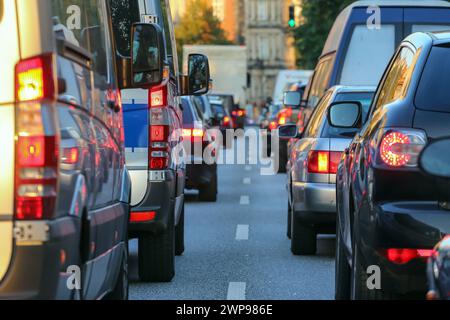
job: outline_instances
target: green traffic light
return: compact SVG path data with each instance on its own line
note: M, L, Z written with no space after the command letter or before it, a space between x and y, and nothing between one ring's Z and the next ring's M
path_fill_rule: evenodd
M296 24L295 20L289 20L288 24L289 26L289 27L293 28L297 25Z

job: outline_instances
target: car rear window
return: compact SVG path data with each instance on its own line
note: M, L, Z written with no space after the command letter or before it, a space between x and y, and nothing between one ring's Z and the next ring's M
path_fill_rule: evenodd
M354 28L343 67L339 84L346 85L367 85L369 86L378 84L386 67L395 51L396 43L396 32L395 25L383 24L380 29L372 30L365 25L359 25Z
M449 88L450 78L450 48L440 47L433 47L423 72L416 95L415 101L416 107L420 109L438 112L450 112L450 92Z
M183 113L183 124L185 125L194 123L194 118L193 111L189 103L186 99L182 99Z
M363 119L366 119L368 113L374 96L374 92L357 92L353 93L343 93L339 94L335 97L334 102L352 101L357 101L361 102L363 109ZM334 128L330 126L326 118L328 114L325 112L323 116L324 126L322 133L322 138L352 138L357 133L358 129L350 129Z
M225 114L225 109L223 105L217 104L211 104L211 106L215 115L220 114Z

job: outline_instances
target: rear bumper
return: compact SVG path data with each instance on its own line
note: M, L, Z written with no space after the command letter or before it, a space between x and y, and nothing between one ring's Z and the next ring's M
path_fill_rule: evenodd
M155 212L155 217L152 221L133 223L135 222L130 222L129 227L129 234L130 238L136 238L142 233L151 233L157 235L164 233L167 229L169 219L169 215L174 213L175 199L177 178L175 172L171 170L161 171L161 181L148 181L146 193L141 203L131 208L131 212Z
M292 186L294 214L305 223L312 224L332 224L336 222L336 188L335 184L306 183L304 182L294 182Z
M14 252L8 272L0 283L0 299L29 300L65 300L74 298L74 292L67 287L67 280L70 276L66 272L68 267L73 265L78 266L80 262L79 259L81 219L73 217L67 217L52 221L44 222L45 226L48 230L45 241L40 241L32 242L28 241L20 242L16 238L16 244L14 247ZM62 252L65 253L66 260L63 264L61 260ZM39 229L43 226L41 222ZM28 224L32 226L33 222Z
M450 212L439 208L436 202L412 202L393 202L374 205L369 214L373 223L366 225L360 221L360 247L367 266L372 265L380 266L382 273L382 288L390 291L402 294L412 292L420 292L424 295L427 289L426 272L426 259L416 259L404 265L399 265L389 261L382 253L383 249L393 248L432 249L441 240L443 236L450 233Z

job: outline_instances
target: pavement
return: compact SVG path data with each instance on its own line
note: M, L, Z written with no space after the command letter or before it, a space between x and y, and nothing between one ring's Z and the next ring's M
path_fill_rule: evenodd
M286 175L261 176L259 165L219 165L219 194L217 203L199 203L195 192L188 192L186 207L186 251L184 255L176 258L176 275L171 283L143 283L138 280L137 239L130 242L130 272L131 276L130 299L135 300L328 300L334 299L334 270L335 236L319 236L318 252L316 256L298 257L291 255L290 242L286 235L287 221L287 197L285 189Z

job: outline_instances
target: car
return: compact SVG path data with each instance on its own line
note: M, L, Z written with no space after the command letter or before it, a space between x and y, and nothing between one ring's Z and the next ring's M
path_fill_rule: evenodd
M361 86L376 86L379 82L384 71L393 53L402 40L412 33L420 31L438 31L450 29L450 3L446 1L416 1L394 0L390 1L380 0L363 1L356 1L343 10L334 23L317 64L311 81L306 89L304 105L307 110L314 109L326 90L334 85ZM311 112L305 114L304 122L307 123ZM376 17L382 17L379 22Z
M190 97L182 97L183 113L183 131L184 149L188 159L186 167L186 190L195 189L199 191L199 197L200 201L213 202L217 202L218 184L218 179L216 157L216 147L213 143L214 130L219 129L209 129L208 125L204 122ZM209 157L207 160L204 156L205 151Z
M211 108L214 115L214 123L218 125L222 135L223 141L223 145L228 149L232 147L232 143L228 143L227 138L227 131L233 130L234 124L231 115L228 111L223 104L223 101L219 100L211 100L210 103Z
M338 168L337 179L337 213L336 298L371 299L401 297L419 294L423 297L426 291L425 262L434 247L449 230L450 222L446 203L439 198L439 188L434 179L423 175L418 167L418 155L428 142L450 135L448 124L450 120L449 92L446 85L450 68L450 32L436 33L415 33L404 40L393 57L379 85L367 119L361 118L360 106L356 103L348 102L332 106L329 111L330 125L337 128L361 128L344 154ZM365 283L369 266L375 266L381 270L382 290L369 290Z
M182 255L184 251L184 196L186 172L183 161L178 161L176 154L177 147L182 143L182 109L180 105L180 96L206 94L209 89L209 62L204 55L189 54L188 75L181 75L178 70L178 61L174 31L170 10L169 1L151 0L145 1L111 0L115 30L117 49L124 62L118 66L119 70L131 68L135 74L128 81L122 91L126 148L126 162L132 179L131 214L129 229L129 237L138 239L139 278L146 282L170 282L175 274L175 255ZM134 24L138 24L137 37L141 36L148 40L143 47L130 46L127 34ZM134 53L137 58L142 57L135 65L128 66L127 62ZM146 52L152 52L149 58Z
M234 129L244 129L246 121L246 111L240 108L238 104L236 104L234 99L234 95L230 94L212 94L207 97L211 100L209 101L213 101L222 100L223 104L228 111L231 115L233 121Z
M113 52L113 43L109 5L105 0L89 0L78 2L77 11L84 17L89 14L89 20L81 19L80 29L74 29L66 24L68 8L66 1L21 0L0 2L0 36L6 49L0 52L2 67L0 78L3 89L0 94L0 130L2 138L0 164L3 172L0 179L0 299L78 300L111 299L126 300L128 296L128 226L131 183L124 159L123 119L119 88L122 78L115 71L115 63L118 58Z
M428 291L426 296L427 300L450 300L450 230L447 229L447 234L442 241L437 244L431 254L427 264L427 275ZM450 164L448 160L450 155L450 139L446 138L436 140L429 144L421 154L419 158L419 165L422 172L427 175L435 179L438 185L439 197L443 201L449 201L450 195L448 185L450 178Z
M288 164L287 186L288 200L288 236L291 240L291 250L294 255L311 255L316 253L317 247L317 234L322 233L334 233L336 229L336 175L337 166L344 151L349 145L357 131L330 127L328 123L327 114L329 106L342 101L358 101L362 106L363 112L367 115L376 87L357 87L335 86L327 91L315 110L305 131L300 134L297 126L293 124L279 127L279 134L281 139L296 139L291 148Z

